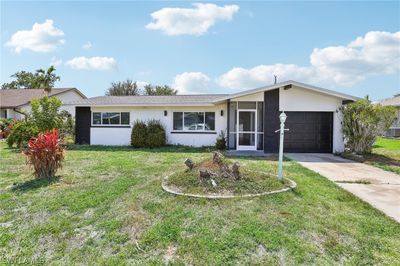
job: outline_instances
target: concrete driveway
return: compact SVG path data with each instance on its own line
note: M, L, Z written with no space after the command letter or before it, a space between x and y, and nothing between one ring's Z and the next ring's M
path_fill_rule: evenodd
M300 153L289 153L284 155L293 160L298 161L301 165L326 177L341 187L350 192L371 205L380 210L400 223L400 175L390 172L368 165L349 160L330 154L326 154L308 153L304 154Z

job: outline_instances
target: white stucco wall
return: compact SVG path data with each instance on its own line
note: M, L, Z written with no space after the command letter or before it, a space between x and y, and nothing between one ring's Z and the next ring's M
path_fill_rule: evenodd
M75 91L73 90L69 91L55 96L58 97L63 104L62 106L61 106L60 110L64 110L69 112L74 118L75 116L75 105L64 104L65 103L66 103L83 99L83 97Z
M5 109L7 112L7 118L16 119L18 120L23 119L24 116L21 114L17 112L12 109L6 109L2 108L2 113L3 113Z
M300 111L329 112L333 112L333 152L344 152L344 147L343 136L341 122L341 115L338 109L342 104L342 99L337 97L328 95L321 93L312 91L294 86L290 89L286 90L280 87L280 95L279 99L280 103L280 111Z
M239 97L233 98L232 97L231 101L264 101L264 92L260 92L256 93Z
M226 131L227 121L227 111L226 104L221 104L221 105L202 107L181 107L183 106L175 107L92 107L91 112L113 112L130 111L130 128L96 127L91 127L91 145L130 145L131 128L135 120L147 121L153 119L160 120L165 127L166 130L167 144L179 144L198 147L214 145L217 137L221 130ZM208 134L191 132L187 134L181 132L177 133L173 133L173 112L215 112L215 134ZM164 116L164 110L167 110L167 116ZM221 109L225 113L221 117Z

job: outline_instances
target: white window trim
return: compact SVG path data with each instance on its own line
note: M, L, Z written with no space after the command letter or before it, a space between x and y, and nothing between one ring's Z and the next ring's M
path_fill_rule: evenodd
M111 127L130 126L131 120L131 116L130 112L120 111L93 111L91 117L91 126L96 127L96 126L103 127ZM119 124L103 124L103 113L118 113L120 114L119 119ZM129 115L129 123L127 124L121 124L122 113L128 113ZM94 117L94 113L99 113L101 114L100 121L102 123L98 124L95 124L93 123Z
M217 132L215 131L216 125L216 112L214 111L173 111L172 114L172 131L175 132ZM195 129L197 130L192 130L184 129L185 125L185 113L203 113L204 120L203 121L203 129L201 130ZM206 113L213 113L214 115L214 129L212 130L207 130L205 129L205 125ZM182 129L174 129L174 113L182 113Z

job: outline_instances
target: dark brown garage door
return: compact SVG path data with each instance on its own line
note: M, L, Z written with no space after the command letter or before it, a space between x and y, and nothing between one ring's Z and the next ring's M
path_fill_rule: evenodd
M304 153L308 152L331 153L332 151L333 118L333 112L286 112L287 116L288 116L284 127L290 130L285 132L284 152L299 152Z

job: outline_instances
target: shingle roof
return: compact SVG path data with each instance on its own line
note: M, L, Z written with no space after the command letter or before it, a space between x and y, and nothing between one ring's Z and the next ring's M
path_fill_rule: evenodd
M44 94L44 89L8 89L6 90L0 90L0 107L5 108L14 108L23 105L27 104L33 99L42 97ZM72 90L76 90L82 97L86 98L80 91L74 88L53 88L49 94L49 96L53 96Z
M195 106L208 105L213 105L213 102L221 98L228 96L227 94L204 94L202 95L185 95L163 96L103 96L95 97L83 100L69 102L65 104L81 106L97 106L95 105L122 106L126 105L133 106L158 106L191 105Z
M391 98L385 99L379 102L383 105L398 106L400 106L400 94L398 95L397 95Z

